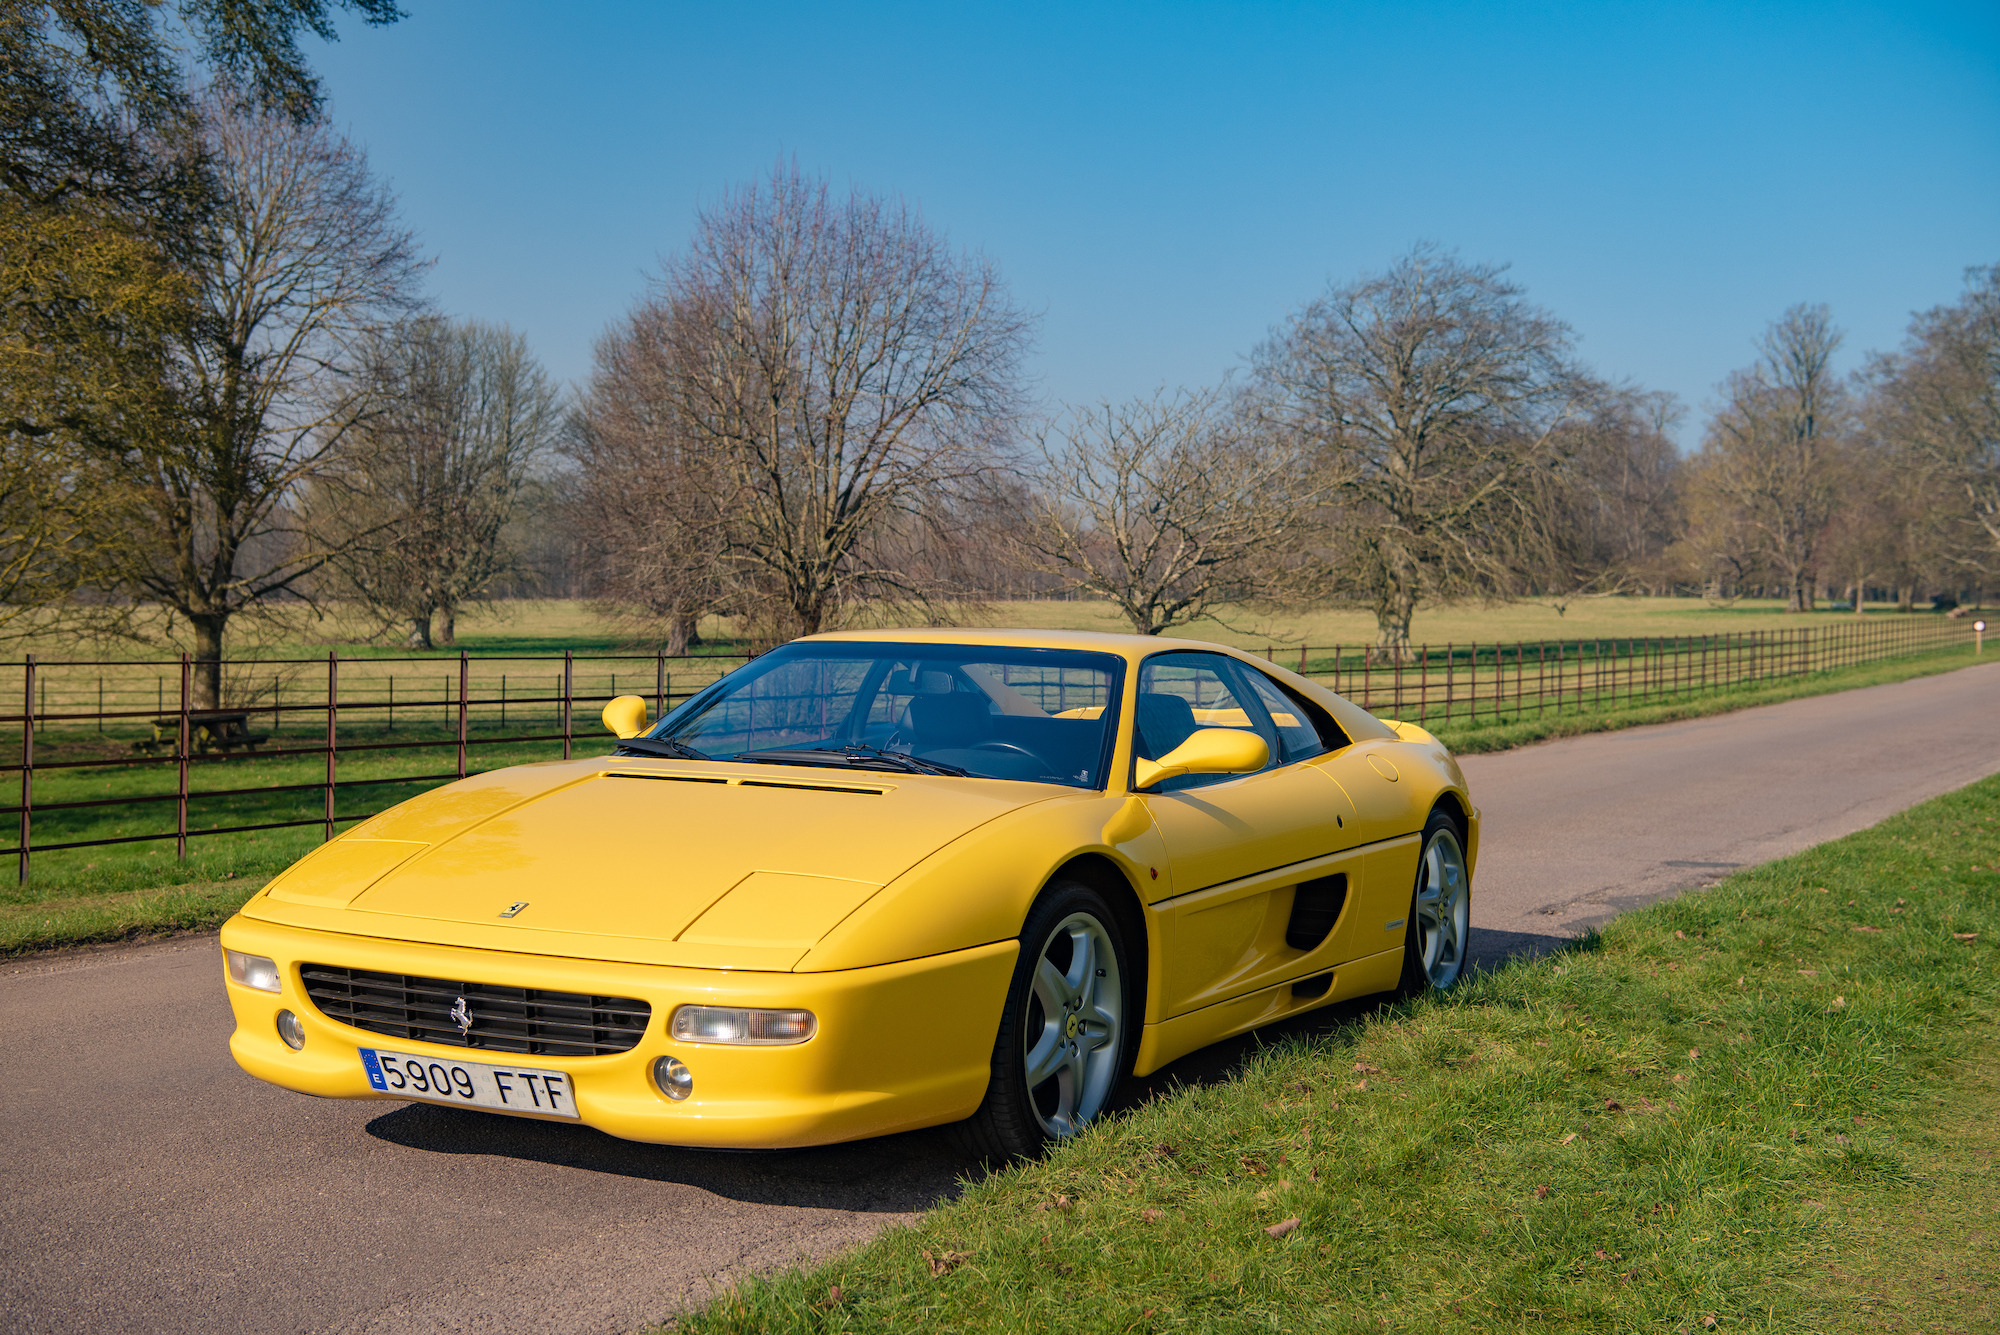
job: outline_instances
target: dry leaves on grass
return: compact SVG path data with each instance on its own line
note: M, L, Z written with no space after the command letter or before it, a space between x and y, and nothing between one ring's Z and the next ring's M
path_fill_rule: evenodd
M1563 1136L1558 1143L1561 1145L1568 1145L1577 1139L1579 1133L1572 1132Z
M1536 1186L1534 1190L1535 1197L1539 1200L1544 1199L1548 1196L1550 1189L1549 1185L1544 1183Z
M1059 1194L1049 1201L1044 1201L1036 1208L1040 1211L1056 1211L1067 1210L1074 1202L1066 1195Z
M1878 926L1865 925L1853 925L1851 931L1866 933L1879 933L1886 929Z
M1143 1222L1151 1224L1158 1221L1162 1216L1162 1211L1155 1208L1146 1208L1141 1210L1140 1215Z
M1273 1238L1282 1238L1299 1227L1301 1223L1300 1217L1292 1217L1268 1227L1263 1230L1265 1234Z
M1956 933L1952 933L1954 939L1964 942L1971 942L1977 938L1978 933Z
M971 1259L972 1253L964 1251L946 1250L934 1253L926 1249L922 1254L928 1265L932 1276L940 1278Z

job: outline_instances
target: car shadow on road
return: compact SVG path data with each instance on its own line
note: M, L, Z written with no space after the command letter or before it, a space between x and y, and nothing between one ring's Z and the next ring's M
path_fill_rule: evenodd
M365 1129L375 1138L410 1149L433 1153L511 1158L636 1179L686 1185L746 1203L873 1213L912 1213L942 1204L991 1170L960 1152L948 1128L934 1128L871 1140L809 1149L731 1152L677 1148L621 1140L587 1127L423 1104L410 1104L371 1119ZM1385 995L1339 1003L1286 1019L1194 1052L1145 1077L1126 1080L1106 1112L1128 1111L1180 1088L1227 1083L1262 1048L1291 1037L1326 1037L1359 1023L1391 1003ZM1540 957L1571 943L1554 935L1480 930L1469 963L1473 970L1492 968L1518 956Z
M833 1146L788 1150L736 1151L697 1150L621 1140L588 1127L423 1104L410 1104L372 1119L365 1126L370 1136L407 1148L434 1153L512 1158L637 1179L685 1185L748 1203L872 1213L906 1213L924 1210L956 1195L964 1177L979 1170L952 1146L948 1133L934 1129Z

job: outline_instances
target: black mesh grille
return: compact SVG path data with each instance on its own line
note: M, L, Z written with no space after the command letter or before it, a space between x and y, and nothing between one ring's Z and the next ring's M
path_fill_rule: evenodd
M317 964L303 964L302 973L307 992L316 1007L327 1017L371 1032L401 1039L513 1053L565 1056L587 1056L626 1052L638 1044L649 1022L651 1007L643 1000L402 975ZM454 1014L462 1001L472 1023L468 1030Z

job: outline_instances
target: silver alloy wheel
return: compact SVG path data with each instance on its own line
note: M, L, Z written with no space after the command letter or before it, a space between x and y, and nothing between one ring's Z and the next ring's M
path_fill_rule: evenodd
M1458 838L1450 829L1442 829L1433 834L1423 850L1415 903L1422 967L1431 987L1443 991L1455 982L1463 968L1465 944L1469 936L1469 877Z
M1043 1131L1056 1139L1072 1135L1100 1111L1117 1080L1122 1045L1124 997L1116 953L1105 927L1090 913L1074 913L1055 926L1041 946L1022 1025L1027 1090Z

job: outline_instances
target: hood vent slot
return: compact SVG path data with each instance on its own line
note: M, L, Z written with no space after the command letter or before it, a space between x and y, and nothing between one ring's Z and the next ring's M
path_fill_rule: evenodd
M743 779L738 786L749 788L775 788L822 792L846 793L864 795L883 795L885 790L876 788L853 787L827 784L811 784L769 780Z
M722 777L669 773L652 773L616 771L607 773L602 777L654 781L711 784L724 784L728 781Z
M746 778L737 779L721 776L650 772L612 771L601 776L608 778L734 786L746 788L768 788L878 796L884 795L889 790L880 788Z

